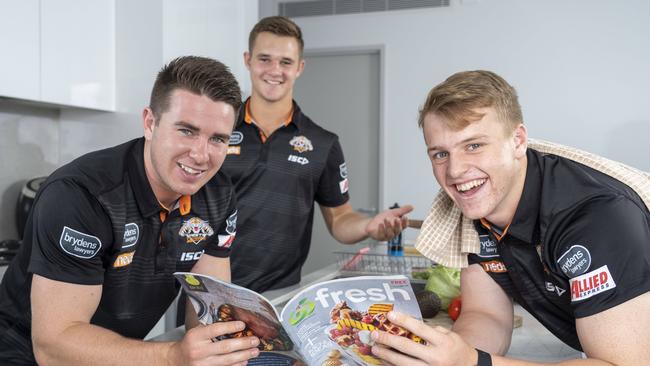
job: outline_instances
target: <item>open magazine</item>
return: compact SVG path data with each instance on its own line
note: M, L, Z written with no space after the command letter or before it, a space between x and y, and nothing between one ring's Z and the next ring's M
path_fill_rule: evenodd
M390 323L385 314L393 309L410 315L421 320L421 314L408 278L404 276L368 276L337 279L316 284L302 290L290 299L279 314L267 299L254 291L207 276L178 271L175 275L192 301L200 322L208 324L220 321L240 320L246 323L246 329L226 337L257 336L260 340L260 356L249 361L247 365L306 365L327 366L380 365L381 361L372 355L370 333L374 330L380 330L404 336L418 342L422 342L417 336L402 328Z

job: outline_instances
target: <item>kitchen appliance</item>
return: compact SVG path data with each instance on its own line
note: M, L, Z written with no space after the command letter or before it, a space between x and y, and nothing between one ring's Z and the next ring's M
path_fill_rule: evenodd
M22 239L25 226L29 213L34 201L34 199L40 187L47 177L38 177L29 180L25 183L18 198L16 209L16 215L15 220L19 238Z
M0 266L4 266L8 265L15 256L21 244L18 240L6 240L0 241Z

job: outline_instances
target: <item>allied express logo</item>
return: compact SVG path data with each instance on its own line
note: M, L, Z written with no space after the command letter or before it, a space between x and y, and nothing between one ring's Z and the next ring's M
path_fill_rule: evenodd
M583 300L603 292L611 290L615 288L616 284L610 273L607 264L599 268L585 274L570 279L571 297L572 302Z
M208 237L214 234L214 231L207 222L197 217L193 217L184 223L179 231L179 235L186 238L186 242L189 244L197 244L204 240Z

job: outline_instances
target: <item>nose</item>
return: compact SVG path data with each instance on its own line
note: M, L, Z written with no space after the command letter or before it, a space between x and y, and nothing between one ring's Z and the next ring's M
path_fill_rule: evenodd
M457 178L462 177L467 170L468 169L468 165L465 159L460 155L456 155L452 156L451 153L448 158L447 169L447 177L453 179Z
M208 143L208 139L201 137L194 142L190 150L190 157L198 164L203 164L209 161Z
M267 69L268 73L279 74L281 70L280 65L280 61L274 60L269 63L268 71Z

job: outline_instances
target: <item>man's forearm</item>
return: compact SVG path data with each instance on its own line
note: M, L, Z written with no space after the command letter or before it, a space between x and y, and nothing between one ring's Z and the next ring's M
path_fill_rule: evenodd
M44 344L34 343L34 350L38 364L57 365L122 365L126 364L149 365L167 365L170 352L174 342L148 342L127 338L107 329L89 324L79 324L67 328L55 341Z
M469 312L465 312L457 320L454 324L452 330L457 333L467 342L471 345L486 352L493 354L502 355L506 353L510 345L512 333L512 323L503 325L498 319L482 314Z
M344 244L353 244L365 239L369 236L366 231L366 227L372 218L355 211L351 211L343 215L332 223L332 227L331 234L336 240Z

